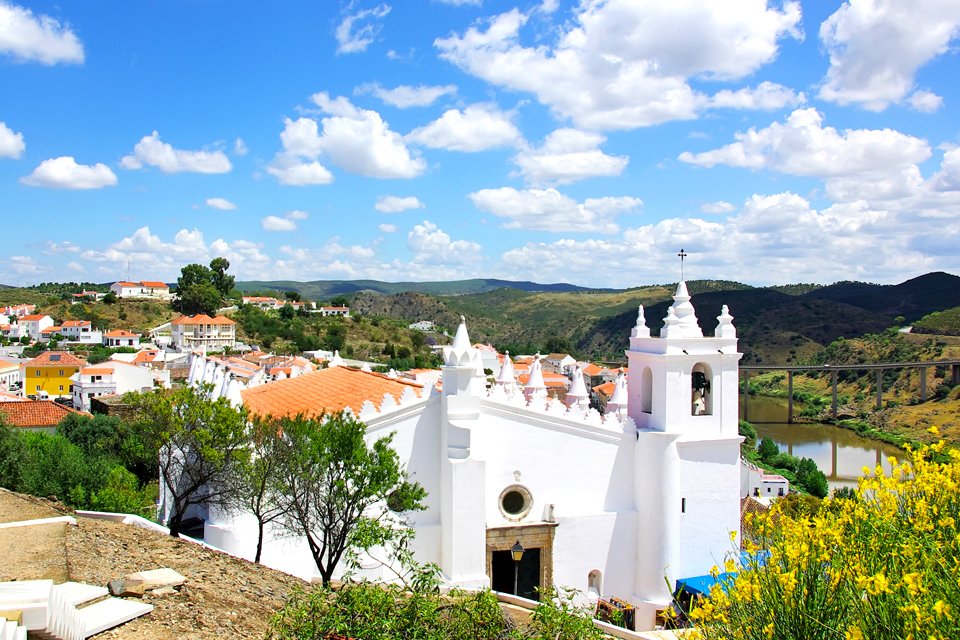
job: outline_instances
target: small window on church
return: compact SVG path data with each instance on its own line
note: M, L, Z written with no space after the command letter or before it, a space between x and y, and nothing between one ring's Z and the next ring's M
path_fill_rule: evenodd
M527 516L532 508L533 502L530 492L524 487L520 485L513 485L508 487L501 493L499 503L501 512L507 520L516 521L521 520Z

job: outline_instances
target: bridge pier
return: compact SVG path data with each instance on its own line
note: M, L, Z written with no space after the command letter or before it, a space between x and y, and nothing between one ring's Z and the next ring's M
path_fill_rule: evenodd
M787 423L792 425L794 416L793 411L793 371L787 371L788 381L788 416Z
M923 367L919 369L920 377L920 398L921 402L926 402L927 398L927 368Z
M833 419L837 419L838 389L838 372L834 369L831 373L832 399L831 414Z
M743 370L744 377L743 380L743 392L744 396L743 415L743 421L749 421L749 399L750 395L749 384L749 371Z
M956 385L960 384L960 365L956 364L951 365L952 377L952 385L956 386Z
M877 385L876 407L877 411L882 409L882 376L884 370L878 368L876 371L876 387Z

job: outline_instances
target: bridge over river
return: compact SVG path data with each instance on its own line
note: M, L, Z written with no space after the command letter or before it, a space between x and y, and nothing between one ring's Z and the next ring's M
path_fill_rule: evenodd
M749 379L751 372L787 371L788 392L787 397L788 406L787 413L787 423L793 423L793 377L795 373L826 372L831 373L832 402L831 413L833 418L837 418L838 394L838 372L843 371L876 371L876 409L882 409L883 386L882 381L883 373L888 370L911 369L919 370L920 392L920 402L927 401L927 370L932 367L950 369L952 385L960 384L960 360L937 360L935 361L877 363L865 363L849 365L741 365L740 369L743 381L742 386L743 393L742 412L743 419L758 422L749 418Z

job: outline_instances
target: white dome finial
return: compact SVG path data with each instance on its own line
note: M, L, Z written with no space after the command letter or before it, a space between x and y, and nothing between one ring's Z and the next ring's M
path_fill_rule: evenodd
M639 305L637 320L635 325L631 332L631 338L650 338L650 330L646 325L646 323L643 305Z

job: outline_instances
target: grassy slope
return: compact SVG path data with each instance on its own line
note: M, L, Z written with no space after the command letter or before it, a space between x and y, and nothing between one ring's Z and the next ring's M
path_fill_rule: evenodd
M960 336L960 307L953 308L931 313L913 324L913 331L917 333L941 335Z

